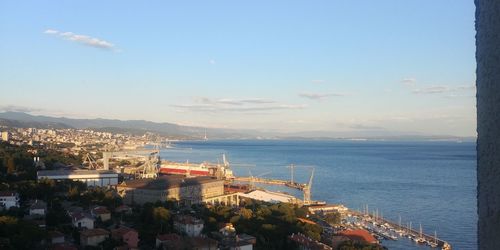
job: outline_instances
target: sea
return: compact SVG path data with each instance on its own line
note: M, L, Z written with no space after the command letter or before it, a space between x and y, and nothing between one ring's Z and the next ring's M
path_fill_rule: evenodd
M314 167L314 174L312 182L312 198L334 204L345 204L349 209L364 211L367 206L370 213L377 211L380 216L398 223L401 216L402 226L412 222L412 228L418 229L421 224L424 233L432 235L436 232L438 237L450 243L453 249L477 249L476 168L476 146L474 142L443 141L388 141L318 140L210 140L206 141L183 141L174 143L172 148L162 149L160 156L164 159L182 162L221 162L224 153L236 176L256 176L288 180L291 178L290 165L295 165L294 177L297 182L308 182ZM392 249L431 249L430 247L416 244L407 239L400 239L396 241L382 241L382 245ZM273 190L286 192L302 199L302 192L284 187L267 187Z

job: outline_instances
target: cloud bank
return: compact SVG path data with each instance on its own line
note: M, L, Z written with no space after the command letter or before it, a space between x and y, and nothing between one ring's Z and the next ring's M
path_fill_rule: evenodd
M44 31L44 34L56 36L63 39L70 41L76 42L84 45L96 48L108 50L113 50L115 49L115 45L113 43L97 38L86 35L76 34L72 32L64 32L53 29L48 29Z
M185 104L171 105L173 107L182 110L186 111L199 112L232 112L253 113L257 112L264 113L271 111L282 110L293 110L302 109L308 107L305 105L281 104L271 100L257 98L251 99L239 99L227 98L213 99L205 97L194 97L194 103L189 104Z
M320 100L331 97L337 97L346 96L346 94L342 93L328 93L324 94L316 93L299 93L299 95L300 97L309 99L314 100Z

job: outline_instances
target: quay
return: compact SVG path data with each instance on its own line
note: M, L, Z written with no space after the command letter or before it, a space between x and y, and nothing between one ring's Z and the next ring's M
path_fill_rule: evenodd
M305 184L287 181L283 180L254 177L234 177L234 181L259 183L263 184L274 185L286 186L292 188L297 189L302 191L307 185Z
M347 213L363 219L364 220L369 219L366 221L370 221L380 225L387 225L390 227L402 237L406 236L412 239L412 240L420 237L424 239L427 243L437 243L437 247L439 247L445 250L450 250L452 249L451 245L447 242L432 235L427 234L423 232L420 235L420 231L412 228L407 227L391 221L387 219L374 216L370 214L362 213L352 210L348 210Z

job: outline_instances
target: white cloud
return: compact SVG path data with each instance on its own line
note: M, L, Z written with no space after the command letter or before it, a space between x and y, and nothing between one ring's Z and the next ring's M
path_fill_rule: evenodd
M463 85L459 86L439 85L432 85L434 86L429 86L418 88L414 88L411 93L418 94L433 94L448 93L452 93L448 95L453 95L457 96L459 94L453 94L453 93L466 91L470 91L475 90L475 85Z
M103 49L109 50L113 50L115 49L115 45L114 44L104 40L86 35L76 34L72 32L63 32L56 30L52 29L48 29L44 31L45 34L58 36L66 40L77 42L87 46Z
M183 104L173 105L171 106L179 109L191 111L196 112L238 112L253 113L257 112L264 113L271 111L282 110L293 110L302 109L307 107L306 105L280 104L275 102L275 101L257 98L253 99L238 99L228 98L212 99L205 97L194 97L194 103L190 104Z
M416 85L417 81L415 78L405 78L401 80L401 84L402 83L406 86L412 87Z
M317 80L313 80L310 82L318 84L324 83L327 81L320 79L315 79Z
M217 62L213 59L210 59L209 62L211 65L215 65L216 63Z
M12 105L7 105L3 106L0 106L0 112L18 112L29 113L42 111L42 109L29 107L20 106Z
M59 32L59 31L51 29L48 29L43 32L46 34L58 34Z
M346 94L342 93L328 93L324 94L316 93L299 93L300 98L301 97L310 99L315 100L319 100L324 99L329 97L333 97L338 96L336 97L346 96Z

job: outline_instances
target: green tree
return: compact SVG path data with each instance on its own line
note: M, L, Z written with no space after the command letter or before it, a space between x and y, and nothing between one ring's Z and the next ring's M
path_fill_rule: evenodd
M8 156L6 165L7 167L7 173L10 174L14 174L16 171L16 167L14 159L15 158L9 157Z
M328 223L332 225L337 225L341 223L341 214L338 212L334 212L332 213L328 213L324 218L324 220Z
M157 207L153 208L153 217L155 221L156 222L160 224L160 231L162 232L164 231L164 227L168 222L171 216L169 210L163 207Z

